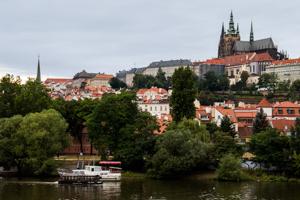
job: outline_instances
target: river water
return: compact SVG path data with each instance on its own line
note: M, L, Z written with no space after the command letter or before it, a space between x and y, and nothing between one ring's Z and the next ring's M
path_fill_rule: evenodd
M257 199L262 200L300 200L300 183L266 183L248 182L238 183L220 182L202 179L192 178L181 180L174 180L164 181L136 178L123 178L121 182L117 183L104 183L101 185L88 186L74 185L58 185L56 181L16 180L4 180L0 181L0 200L75 200L79 199L90 200L98 199L105 200L116 200L120 199L129 200L149 199L176 200L212 199L233 200L239 199L244 200L253 200Z

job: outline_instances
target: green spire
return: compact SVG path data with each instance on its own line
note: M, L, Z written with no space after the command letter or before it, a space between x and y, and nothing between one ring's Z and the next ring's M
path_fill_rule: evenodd
M36 81L41 82L41 77L40 64L40 56L38 56L38 61L37 72Z
M239 34L239 24L237 24L237 27L236 34Z
M251 25L250 36L250 42L253 42L254 40L254 35L253 28L253 24L251 21Z
M224 23L222 23L221 37L222 38L223 38L225 34Z
M229 25L228 34L235 34L236 33L235 30L233 17L233 13L231 10Z

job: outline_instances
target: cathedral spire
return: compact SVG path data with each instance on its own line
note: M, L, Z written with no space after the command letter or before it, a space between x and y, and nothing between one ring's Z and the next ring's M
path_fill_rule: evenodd
M233 13L231 10L229 25L228 34L235 34L236 33L235 30L233 17Z
M224 23L223 21L222 25L221 34L221 38L223 38L225 34Z
M250 36L250 42L252 43L254 40L254 35L253 28L253 24L251 21L251 25Z
M40 56L38 56L38 61L37 72L36 81L41 82L41 77L40 64Z
M239 24L237 23L236 35L237 34L239 34Z

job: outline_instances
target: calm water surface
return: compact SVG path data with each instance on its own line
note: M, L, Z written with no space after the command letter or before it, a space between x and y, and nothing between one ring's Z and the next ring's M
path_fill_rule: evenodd
M214 199L233 200L237 199L246 200L260 199L273 200L300 200L300 184L286 183L257 183L253 182L241 183L221 183L214 181L204 180L195 178L177 181L162 181L133 178L124 178L120 183L103 183L102 185L92 186L68 185L59 185L52 181L35 181L5 180L0 181L0 200L75 200L79 199L90 200L98 199L109 200L122 199L126 200L151 199L175 200Z

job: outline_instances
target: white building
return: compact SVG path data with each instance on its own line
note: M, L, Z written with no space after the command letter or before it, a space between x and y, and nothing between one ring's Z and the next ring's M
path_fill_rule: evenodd
M300 79L300 58L296 59L284 60L277 61L274 61L272 65L267 66L266 69L265 73L273 73L277 75L280 81L290 81L292 82L298 79Z

